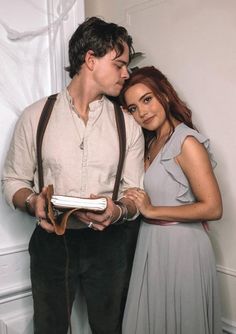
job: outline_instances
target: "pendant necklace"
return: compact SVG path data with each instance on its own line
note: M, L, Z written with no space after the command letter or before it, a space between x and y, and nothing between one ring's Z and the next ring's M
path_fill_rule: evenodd
M74 126L78 137L79 139L80 145L79 143L79 147L82 151L84 148L84 136L82 137L79 130L75 120L75 117L79 117L80 118L79 114L76 110L74 106L73 105L73 110L71 110L71 114L73 121Z
M158 137L154 137L151 141L149 145L148 151L146 157L146 159L148 162L150 164L160 152L164 146L169 136L169 134L162 137L163 138Z
M146 162L147 160L148 164L150 164L151 158L151 148L156 141L157 139L157 137L155 137L150 141L146 157Z

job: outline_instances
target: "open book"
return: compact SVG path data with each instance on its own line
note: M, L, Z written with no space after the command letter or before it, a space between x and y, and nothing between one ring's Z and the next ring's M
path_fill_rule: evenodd
M106 209L107 205L107 199L105 198L95 198L97 199L89 198L84 198L69 196L56 195L52 195L51 199L51 203L57 208L69 209L72 208L82 209L98 211L102 211Z

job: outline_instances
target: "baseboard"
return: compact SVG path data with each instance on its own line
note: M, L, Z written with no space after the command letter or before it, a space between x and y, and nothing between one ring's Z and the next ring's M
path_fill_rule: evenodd
M224 332L224 333L231 334L236 334L236 322L234 322L224 318L222 318L222 325Z

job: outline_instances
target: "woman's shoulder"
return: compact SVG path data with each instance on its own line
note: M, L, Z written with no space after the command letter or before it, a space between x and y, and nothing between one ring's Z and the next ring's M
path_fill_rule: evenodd
M192 145L191 141L196 143L196 141L204 146L208 153L213 166L214 168L216 164L213 157L210 146L210 141L207 137L200 133L196 130L189 127L183 123L180 123L175 129L170 139L167 143L163 151L162 158L162 160L167 160L176 158L181 152L184 143L187 138L191 138L190 139L188 144Z
M181 153L182 146L187 137L192 137L207 148L208 148L209 144L209 139L202 134L200 133L196 130L189 127L185 124L183 123L179 123L181 124L177 125L171 137L167 143L165 149L165 153L167 156L170 155L170 157L175 157L179 154Z
M178 196L176 197L179 201L184 202L189 202L192 198L191 187L190 189L189 183L184 173L180 167L176 162L177 155L178 157L182 151L183 145L188 137L188 149L192 149L194 145L202 144L205 148L207 152L213 168L216 166L216 163L210 149L210 142L208 138L207 138L196 130L189 127L183 123L180 123L175 129L171 137L165 146L162 153L161 158L161 164L169 175L172 175L172 179L179 183L180 185ZM194 150L193 149L191 153L192 155Z
M172 137L176 140L178 137L180 141L186 140L184 139L189 136L195 137L198 141L202 143L207 140L209 139L195 129L189 127L185 124L183 123L179 123L181 124L177 125L173 133Z

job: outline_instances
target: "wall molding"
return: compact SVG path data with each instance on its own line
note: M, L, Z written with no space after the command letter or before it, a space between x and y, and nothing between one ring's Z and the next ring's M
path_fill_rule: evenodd
M25 252L28 251L28 244L20 244L22 245L17 245L6 247L0 248L0 257L3 256L9 255L17 253Z
M126 20L126 24L130 26L132 24L131 19L131 15L137 12L139 12L149 8L154 7L161 4L162 3L166 2L168 0L147 0L131 6L126 8L125 12Z
M0 304L4 304L9 302L14 301L31 296L32 294L31 290L31 286L30 281L29 281L16 285L12 286L8 288L0 289Z
M28 244L21 244L8 247L0 248L0 283L0 304L8 303L8 302L20 299L31 296L31 285L30 280L28 276ZM19 261L23 266L16 269L17 268ZM12 280L12 276L14 276L15 280Z
M236 334L236 322L227 319L222 317L222 327L225 333L234 334ZM221 274L228 275L226 276L236 277L236 271L235 269L226 267L221 265L217 265L217 272L219 272Z
M33 316L33 312L32 308L26 307L17 311L13 311L6 314L0 319L0 334L15 334L28 333L32 333L33 329L33 324L32 320Z
M217 266L217 271L223 274L225 274L229 276L236 277L236 269L226 267L221 265L217 265L216 268Z

